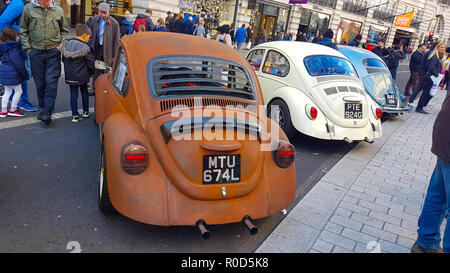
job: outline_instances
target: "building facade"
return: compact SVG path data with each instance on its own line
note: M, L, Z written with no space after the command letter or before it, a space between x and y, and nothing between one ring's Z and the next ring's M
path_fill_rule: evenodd
M401 42L413 48L426 41L432 33L434 38L450 45L450 0L314 0L308 0L308 4L289 4L289 0L106 0L112 7L112 14L123 17L126 11L136 14L143 13L148 8L153 9L153 19L166 18L167 11L174 13L185 12L207 19L210 23L211 29L223 24L252 25L255 38L262 31L269 41L279 32L292 33L296 36L305 33L310 41L316 36L321 35L329 28L334 31L334 41L340 44L349 42L358 34L363 35L363 41L374 43L381 39L385 39L388 45L397 44ZM86 21L91 14L92 8L97 6L101 0L56 0L57 4L61 5L71 25ZM394 21L397 16L406 14L414 12L410 27L400 27L394 26Z

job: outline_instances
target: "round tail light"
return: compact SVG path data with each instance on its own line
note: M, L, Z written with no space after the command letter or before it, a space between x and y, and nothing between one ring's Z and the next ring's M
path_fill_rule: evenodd
M294 162L295 156L295 147L288 142L286 141L280 141L279 145L278 143L278 148L274 151L273 152L273 156L274 160L279 167L282 168L287 168Z
M378 108L376 108L376 115L377 119L381 119L383 114L382 109Z
M146 149L142 144L137 141L133 141L123 146L121 152L121 165L124 171L130 174L136 175L144 172L148 165L149 159L148 153Z
M311 117L312 119L316 119L318 114L318 112L316 108L315 107L311 107L310 112Z
M308 117L312 120L316 119L318 114L318 112L317 108L308 104L305 106L305 110Z

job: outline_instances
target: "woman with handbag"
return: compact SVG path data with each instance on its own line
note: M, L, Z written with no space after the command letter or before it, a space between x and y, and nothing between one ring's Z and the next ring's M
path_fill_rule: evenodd
M445 60L446 45L443 43L438 43L437 45L430 55L426 60L426 64L427 70L425 77L426 82L424 84L423 92L416 109L416 112L424 114L429 114L423 108L428 104L432 97L430 94L430 92L433 87L433 81L431 76L438 77L442 70L443 64ZM440 83L436 82L436 87Z

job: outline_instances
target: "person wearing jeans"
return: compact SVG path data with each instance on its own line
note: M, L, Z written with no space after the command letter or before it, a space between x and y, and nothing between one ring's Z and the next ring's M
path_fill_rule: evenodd
M58 81L61 74L61 52L56 48L49 50L33 49L30 51L31 69L35 84L39 103L39 107L50 115L53 111L56 99L57 93Z
M78 86L74 85L70 85L70 101L72 113L72 122L77 122L83 118L88 118L89 116L89 96L88 91L87 84L86 84ZM78 111L78 91L79 89L81 94L82 99L83 113L81 117Z
M20 18L24 7L27 1L19 0L12 0L6 7L6 8L0 16L0 33L4 27L11 27L20 32L19 26ZM39 110L31 104L28 95L28 80L21 83L22 94L18 104L18 108L24 111L30 112L34 112ZM29 57L25 51L26 57L25 62L26 68L30 78L31 78L31 74ZM9 101L12 101L14 94L14 90L11 96L10 95Z
M245 27L245 24L243 24L236 32L236 39L237 47L237 51L240 52L246 40L247 31Z
M23 49L29 53L30 57L31 70L34 78L39 105L42 111L37 118L47 124L51 123L51 116L54 109L57 93L58 80L61 74L61 45L67 41L69 33L69 29L63 14L62 8L56 5L54 0L32 0L30 4L26 5L23 9L20 25L20 33Z
M422 212L418 222L418 239L410 251L414 253L442 253L440 252L450 253L450 226L448 221L444 232L443 243L443 251L441 248L441 226L446 215L448 215L450 206L450 132L448 125L450 122L450 92L447 90L447 96L442 106L442 108L436 119L433 130L433 138L432 151L437 157L437 163L430 181Z
M91 47L88 42L92 33L89 27L84 24L77 24L76 29L77 38L70 39L62 46L62 51L65 73L65 82L69 85L71 96L70 101L72 113L72 122L77 122L82 119L89 117L89 97L87 85L89 82L90 78L94 73L94 68L95 58ZM80 117L78 110L78 88L80 90L82 97L83 113Z

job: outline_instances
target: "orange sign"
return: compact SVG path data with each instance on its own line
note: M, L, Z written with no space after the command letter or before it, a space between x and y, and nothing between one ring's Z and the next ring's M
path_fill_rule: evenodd
M399 27L410 27L410 25L412 21L413 15L414 17L414 12L411 12L409 13L397 16L395 19L394 24L394 26Z

